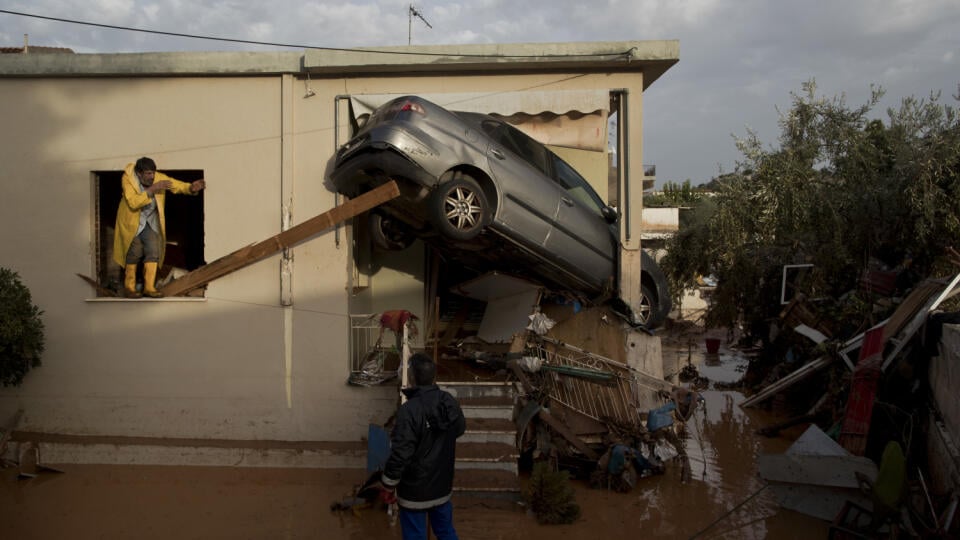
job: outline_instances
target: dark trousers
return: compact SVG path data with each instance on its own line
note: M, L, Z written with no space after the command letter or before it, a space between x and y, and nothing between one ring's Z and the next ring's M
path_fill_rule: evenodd
M411 510L400 507L400 518L403 540L427 540L427 520L429 516L430 527L438 540L459 540L453 525L452 510L452 503L448 501L443 504L429 509L421 510Z
M147 225L133 240L126 256L125 262L128 264L137 264L142 260L145 262L158 262L160 255L160 234L152 229Z

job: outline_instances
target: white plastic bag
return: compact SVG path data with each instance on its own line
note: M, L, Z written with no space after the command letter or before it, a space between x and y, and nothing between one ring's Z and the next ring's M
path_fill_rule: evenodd
M678 454L677 450L669 442L664 439L657 440L654 452L661 461L667 461L677 456Z
M538 310L529 316L530 322L527 327L527 329L532 331L539 335L544 335L557 323Z

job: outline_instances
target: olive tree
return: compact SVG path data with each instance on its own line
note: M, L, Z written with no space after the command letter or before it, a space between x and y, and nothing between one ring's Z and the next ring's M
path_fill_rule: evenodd
M707 319L709 325L730 326L740 321L749 329L760 329L780 312L780 276L784 264L813 264L804 287L830 299L837 299L855 287L864 269L878 261L892 268L909 261L919 276L928 272L960 230L960 124L954 107L940 104L938 94L925 99L905 98L898 109L888 109L886 122L870 116L884 92L874 87L866 104L850 108L843 97L825 98L817 95L815 82L809 81L792 98L791 108L780 116L778 145L766 147L753 131L736 141L743 158L734 172L715 181L709 215L690 230L676 236L664 265L673 279L688 280L697 273L713 272L720 280ZM841 308L845 316L868 316L865 309L859 314ZM825 301L819 308L837 311L836 305Z

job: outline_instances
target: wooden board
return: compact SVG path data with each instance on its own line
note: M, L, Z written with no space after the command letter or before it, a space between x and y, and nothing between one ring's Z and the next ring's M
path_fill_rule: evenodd
M824 356L810 362L768 386L756 394L741 403L740 407L748 407L753 406L767 399L777 393L808 377L831 364L834 359Z
M859 485L855 473L860 472L872 480L877 477L877 465L867 458L855 456L819 455L760 454L758 458L758 473L769 482L775 482L797 484L807 484L821 486L856 489Z
M165 296L174 296L181 295L205 285L210 282L283 250L307 240L324 230L391 200L399 195L399 189L395 181L390 182L291 228L260 242L247 246L194 270L162 287L159 291Z

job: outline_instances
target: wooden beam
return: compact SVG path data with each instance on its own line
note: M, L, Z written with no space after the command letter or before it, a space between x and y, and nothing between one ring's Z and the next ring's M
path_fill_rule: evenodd
M753 406L763 401L777 393L803 380L831 364L833 360L830 356L824 356L810 362L771 384L756 394L747 399L740 404L740 407L744 408Z
M960 274L957 274L945 288L932 285L933 293L926 297L921 307L917 310L911 306L910 318L890 341L894 342L894 349L885 355L885 359L881 367L882 371L886 371L891 362L897 357L906 345L926 322L930 313L938 307L946 299L951 296L960 283ZM900 309L899 307L890 318L896 317ZM894 332L888 333L885 329L885 338ZM932 296L938 292L937 297Z
M538 417L570 443L582 453L591 460L595 460L599 459L597 453L575 434L564 424L554 417L545 409L541 409L538 413Z
M199 268L169 283L159 290L166 296L178 296L205 285L210 282L283 250L307 240L320 232L393 199L399 195L399 189L393 180L386 184L346 202L328 211L258 243L247 246Z
M76 275L93 287L98 296L105 297L116 297L119 295L114 291L110 290L103 287L95 280L87 276L77 273Z

